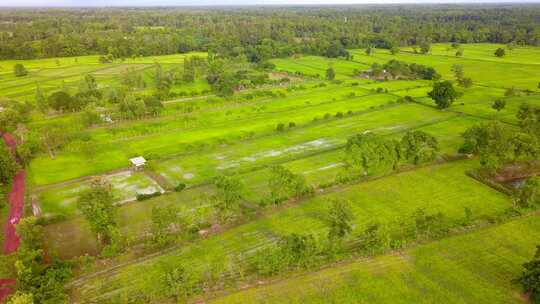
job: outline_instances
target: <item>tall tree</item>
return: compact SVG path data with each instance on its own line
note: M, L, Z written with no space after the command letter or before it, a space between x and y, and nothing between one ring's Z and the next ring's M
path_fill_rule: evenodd
M116 211L117 207L114 204L114 199L111 186L102 180L94 180L91 184L90 189L86 190L80 197L78 203L78 207L90 225L91 230L96 234L98 241L105 244L109 244L113 240L115 229L117 225L116 218Z
M16 173L17 165L14 157L10 150L6 145L0 136L0 184L7 184L11 182L11 180Z
M460 96L459 92L455 90L451 81L444 81L440 82L435 82L433 85L433 89L428 94L435 102L439 109L444 109L450 107L453 102Z
M331 240L341 240L352 231L352 222L354 218L350 202L345 200L335 199L330 202L331 204L328 211L328 223L329 227L328 238Z

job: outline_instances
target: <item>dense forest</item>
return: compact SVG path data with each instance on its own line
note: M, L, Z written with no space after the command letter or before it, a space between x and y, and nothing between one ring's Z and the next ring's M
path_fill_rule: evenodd
M232 56L242 54L254 62L270 58L287 56L296 53L324 55L331 57L343 55L344 48L375 47L389 49L396 46L419 45L423 43L449 42L466 43L483 42L540 45L540 7L531 5L505 6L487 6L463 5L459 6L388 6L285 8L195 8L125 9L121 8L36 10L8 9L0 11L0 59L26 59L96 54L111 55L115 58L182 53L190 51L210 51L216 54Z

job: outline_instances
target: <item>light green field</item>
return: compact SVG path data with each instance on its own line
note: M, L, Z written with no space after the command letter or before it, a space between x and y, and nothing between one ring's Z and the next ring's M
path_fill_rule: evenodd
M499 44L476 44L460 44L460 48L464 50L462 58L478 60L487 60L499 63L509 63L528 64L539 65L540 49L536 47L524 46L514 46L513 50L508 49L507 45ZM452 48L450 44L444 43L432 45L431 55L442 56L455 57L456 49ZM497 57L493 54L497 48L504 48L507 54L503 57ZM409 48L405 48L406 51L413 51Z
M152 83L151 73L154 65L157 61L166 69L176 67L181 67L186 57L193 56L206 57L206 53L190 53L183 54L132 58L123 60L117 60L112 63L103 64L99 62L99 56L86 56L32 60L14 60L0 61L0 96L12 98L23 101L28 100L32 101L35 96L36 86L39 85L45 94L58 90L64 86L75 90L81 78L86 74L94 75L100 87L114 86L119 85L119 76L129 68L143 72L146 83ZM188 93L194 91L200 92L210 87L202 83L198 82L183 88L173 87L172 92L184 91ZM13 72L13 66L18 63L22 64L28 69L29 75L22 77L14 77Z
M415 63L433 67L446 79L453 79L453 72L451 71L453 64L459 64L463 66L465 76L471 78L475 84L496 88L508 88L514 86L521 89L528 89L536 91L540 76L540 68L537 63L532 63L532 56L521 60L526 62L521 62L505 61L510 58L505 57L497 61L492 54L486 53L485 49L492 46L475 45L484 55L478 55L477 58L469 58L466 56L460 58L448 56L439 56L416 54L406 50L392 56L388 50L377 49L373 56L367 56L363 50L352 50L351 53L354 57L354 61L364 64L370 65L375 62L383 64L393 59L411 63ZM475 46L470 46L470 48L475 48ZM493 52L496 48L494 45Z
M329 268L321 271L283 280L260 287L256 287L207 302L211 303L408 303L523 303L523 298L517 286L511 283L522 271L521 264L533 257L538 240L537 236L540 232L540 217L533 216L528 218L450 238L396 253L380 256L370 259L362 259Z
M301 56L290 59L274 59L270 61L276 65L276 70L281 71L286 71L290 73L301 73L302 75L325 79L326 71L329 67L333 68L336 74L336 79L344 79L352 77L354 69L362 70L369 69L369 66L359 63L351 61L347 61L340 59L333 59L317 56Z
M394 101L396 97L386 94L371 96L361 88L344 85L315 90L299 98L289 97L275 99L276 103L243 107L231 105L221 109L208 109L198 113L195 118L193 113L182 117L174 116L164 117L152 123L145 121L129 123L118 128L101 128L90 132L97 153L89 156L77 151L77 142L65 148L67 153L59 153L53 160L47 155L39 156L31 163L30 167L35 183L39 185L58 182L82 176L95 174L126 167L128 158L139 155L158 157L165 157L193 150L193 145L212 145L238 142L244 137L259 136L274 133L277 124L294 122L299 126L310 123L316 118L321 119L326 114L333 116L338 112L345 114L349 111L362 111ZM386 119L392 121L398 118L399 113ZM352 92L359 92L357 97L347 97ZM431 111L434 118L440 115L435 111ZM427 109L419 109L419 116ZM334 97L337 102L331 102ZM260 112L260 107L266 107ZM334 131L328 129L326 133Z
M85 288L77 291L77 298L92 301L104 294L112 296L121 289L125 292L134 288L144 292L161 289L156 284L156 277L161 275L161 268L153 266L165 263L187 263L194 272L202 271L208 262L217 263L226 269L228 261L235 256L251 252L255 249L275 241L278 237L291 233L313 233L318 234L326 232L323 214L327 208L327 199L334 197L350 200L356 217L354 221L355 234L360 232L367 224L376 221L392 225L394 220L406 217L418 208L423 208L429 213L441 211L452 220L460 220L464 215L464 207L471 208L474 219L500 212L511 206L510 200L505 196L466 176L465 171L475 166L475 161L460 161L441 165L423 168L344 188L334 193L319 196L302 203L296 207L286 209L270 214L259 220L232 229L215 236L186 245L180 249L164 256L148 260L144 264L125 267L121 272L111 276L100 276L85 282Z

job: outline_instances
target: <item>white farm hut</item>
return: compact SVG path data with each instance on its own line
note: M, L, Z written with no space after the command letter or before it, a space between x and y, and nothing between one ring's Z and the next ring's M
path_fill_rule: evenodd
M143 169L145 164L146 164L146 160L144 157L140 156L132 158L130 160L132 167L134 170L138 170Z

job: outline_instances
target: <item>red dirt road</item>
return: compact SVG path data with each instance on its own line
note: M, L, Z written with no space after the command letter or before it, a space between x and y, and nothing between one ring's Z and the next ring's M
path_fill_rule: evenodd
M8 221L6 224L4 231L5 235L4 240L4 254L10 254L16 251L19 247L20 239L16 232L16 226L23 215L25 186L25 178L26 172L24 170L17 172L13 179L11 191L8 195L8 202L10 206ZM3 302L13 291L12 287L16 284L15 279L0 279L0 302ZM12 136L8 133L4 133L2 137L6 144L12 151L15 155L16 149L16 142Z
M18 249L20 240L16 232L16 226L20 220L23 214L24 201L25 183L25 171L19 171L14 177L11 191L8 195L8 201L10 205L9 216L8 222L5 228L4 251L5 254L9 254L14 252Z
M12 286L13 288L16 282L15 279L0 279L0 302L4 301L13 291Z

